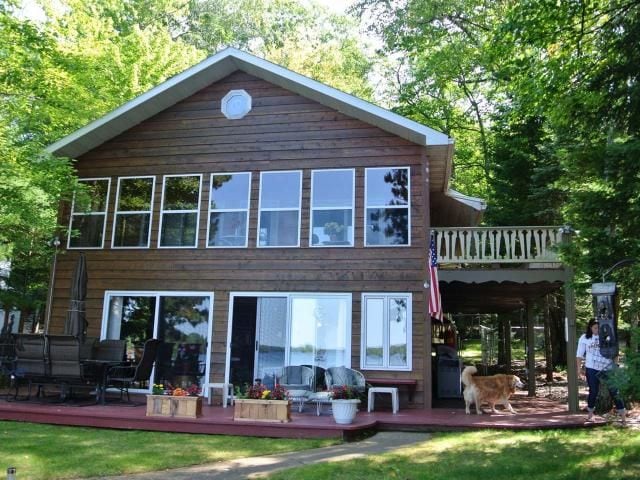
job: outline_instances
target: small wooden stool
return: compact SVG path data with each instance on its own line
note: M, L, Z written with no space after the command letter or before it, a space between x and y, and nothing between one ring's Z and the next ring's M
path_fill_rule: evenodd
M368 391L368 412L370 412L374 409L374 405L375 393L386 393L391 394L393 415L397 413L399 409L399 404L398 387L370 387Z
M213 393L214 389L222 389L222 402L223 408L226 408L228 404L231 405L233 404L234 396L234 388L233 384L229 383L209 383L205 385L208 390L208 405L212 405L212 401Z

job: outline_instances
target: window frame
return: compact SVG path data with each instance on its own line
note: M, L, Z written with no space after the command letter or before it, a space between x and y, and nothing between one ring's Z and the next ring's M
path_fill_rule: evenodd
M87 212L77 213L75 212L76 192L74 192L71 209L69 217L69 226L67 238L67 250L93 250L104 249L107 219L108 214L110 197L111 177L92 177L90 178L79 178L77 183L105 180L107 181L107 188L105 202L105 210L101 212ZM93 247L81 246L71 246L72 232L72 228L74 216L88 216L90 215L104 215L101 245Z
M309 233L309 247L314 248L350 248L355 246L355 168L335 168L333 169L316 169L311 171L310 202ZM313 235L313 215L315 210L316 211L346 210L350 207L314 207L314 176L316 172L351 172L352 188L351 204L350 211L351 209L352 236L348 245L324 245L322 244L314 245L312 241Z
M400 293L391 293L387 292L381 293L372 292L362 293L361 300L361 332L360 369L370 371L374 370L379 371L412 371L412 293L406 292ZM407 302L407 366L389 366L389 352L390 348L389 339L389 301L393 298L404 298ZM382 365L378 365L368 366L366 362L367 304L366 301L370 298L382 298L384 302L383 333L383 361Z
M411 232L412 228L411 221L411 166L390 166L388 167L369 167L365 168L364 196L363 229L363 242L365 247L396 248L407 247L411 247ZM399 170L403 169L407 170L407 177L408 183L407 187L408 195L406 206L368 205L367 201L368 197L368 175L369 171L378 170L395 170ZM370 209L406 209L408 218L407 226L408 230L407 235L407 244L367 244L368 215L367 211Z
M205 246L207 248L248 248L249 224L251 205L252 172L248 171L243 171L241 172L223 172L211 173L209 180L208 205L207 224L207 230ZM247 174L249 178L247 196L247 209L212 209L211 205L213 178L214 176L229 175L243 175ZM209 245L210 236L211 214L215 212L246 212L245 241L243 245L231 246Z
M300 248L301 228L302 194L303 172L302 170L275 170L273 171L260 171L260 180L258 196L258 219L256 239L256 248ZM298 173L300 181L299 181L298 204L297 210L298 214L297 243L294 245L260 245L261 213L264 211L278 211L287 212L295 210L291 208L262 208L262 199L263 177L267 175L283 174L284 173Z
M157 247L159 249L179 249L198 248L200 220L200 215L202 196L202 186L203 174L192 173L194 174L171 174L163 175L163 180L161 200L160 211L159 216L160 216L158 232ZM197 206L196 210L169 210L165 211L164 207L165 201L165 196L166 182L167 178L176 178L179 177L199 177L199 186ZM165 246L161 245L164 220L164 214L169 212L172 213L196 213L196 224L194 245L184 246Z
M114 249L146 249L150 248L151 242L150 242L153 223L153 216L156 181L156 175L146 175L144 176L128 176L118 177L117 188L114 209L114 216L112 229L111 248ZM149 229L146 246L115 246L115 239L117 220L119 214L124 215L144 214L149 213ZM130 179L152 179L152 186L149 210L147 211L132 211L118 212L121 183L122 180L128 180Z

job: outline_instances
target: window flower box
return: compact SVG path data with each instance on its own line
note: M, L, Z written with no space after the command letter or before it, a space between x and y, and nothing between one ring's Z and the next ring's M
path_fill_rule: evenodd
M288 400L273 400L251 399L234 399L234 420L243 421L274 422L272 423L286 423L291 421L291 402Z
M196 418L202 415L202 396L183 396L161 395L147 395L147 405L146 416L159 416L185 418Z

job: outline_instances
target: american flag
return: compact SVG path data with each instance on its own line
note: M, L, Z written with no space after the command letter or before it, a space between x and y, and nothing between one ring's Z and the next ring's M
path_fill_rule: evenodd
M431 237L429 255L429 268L430 286L429 309L430 316L443 322L443 312L441 302L437 269L437 255L435 242L435 238L432 234Z

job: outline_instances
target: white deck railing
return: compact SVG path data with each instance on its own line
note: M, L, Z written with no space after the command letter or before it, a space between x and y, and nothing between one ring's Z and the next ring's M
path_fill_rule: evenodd
M548 226L539 227L527 226L514 226L511 227L437 228L431 229L436 239L436 245L438 257L438 263L552 263L559 262L555 247L562 241L562 227Z

